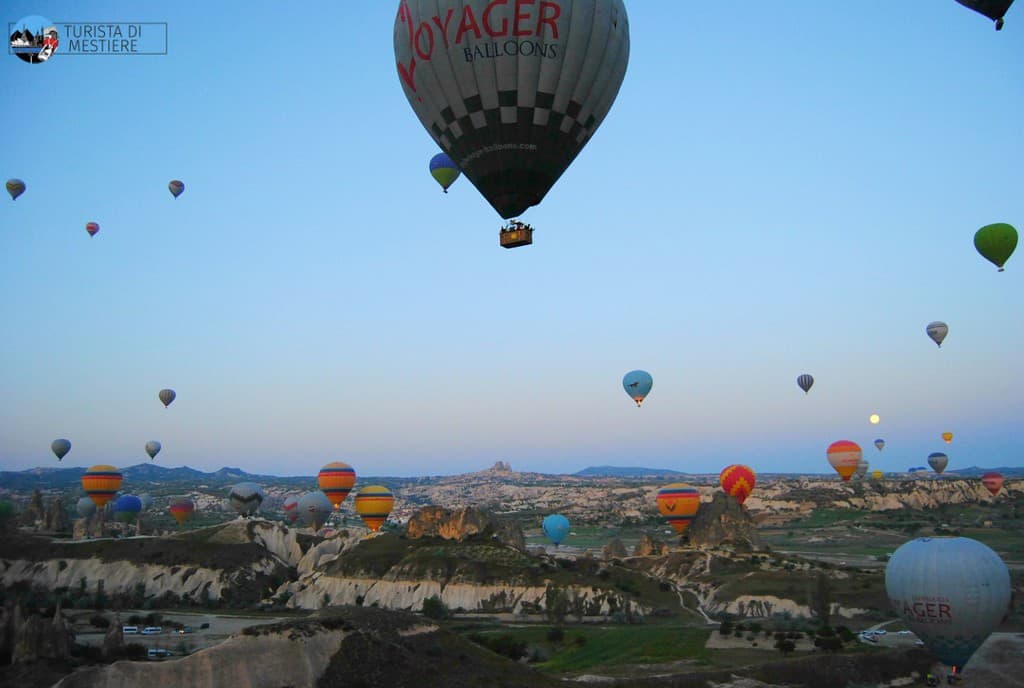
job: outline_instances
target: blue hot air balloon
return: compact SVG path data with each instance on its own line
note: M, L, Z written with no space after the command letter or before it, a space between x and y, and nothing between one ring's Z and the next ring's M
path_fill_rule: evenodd
M460 175L460 171L456 165L448 155L444 153L439 153L430 160L429 166L430 172L434 178L442 187L445 193Z
M626 392L636 403L639 407L652 388L653 382L653 378L648 372L641 370L635 370L627 373L624 377L622 383Z
M142 501L138 496L132 495L123 495L118 498L114 504L114 511L117 519L124 522L129 522L137 518L142 509Z
M542 528L545 534L551 542L557 546L561 543L568 534L570 530L570 522L566 517L560 514L553 514L544 518L542 524Z

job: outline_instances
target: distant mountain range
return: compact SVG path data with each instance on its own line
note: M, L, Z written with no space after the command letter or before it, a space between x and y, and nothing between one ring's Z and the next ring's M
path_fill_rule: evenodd
M652 476L671 476L698 475L693 473L685 473L668 469L662 469L638 467L597 466L586 468L573 474L578 477L628 477L632 478Z

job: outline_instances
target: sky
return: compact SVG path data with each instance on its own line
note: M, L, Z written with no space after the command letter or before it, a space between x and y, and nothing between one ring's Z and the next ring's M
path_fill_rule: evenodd
M991 222L1024 225L1021 116L1024 106L1024 13L1011 7L1003 30L951 0L820 2L816 0L627 0L631 49L626 77L607 119L541 204L521 216L535 227L534 245L507 251L498 246L499 216L464 177L444 195L427 170L437 148L407 103L396 70L392 32L398 2L251 3L247 2L4 2L4 22L36 14L60 22L165 22L167 55L57 55L37 66L3 55L0 177L25 179L29 190L16 201L0 201L0 470L58 465L49 444L62 436L74 445L60 466L141 464L146 440L162 441L158 464L211 470L230 465L255 473L309 476L327 461L347 461L362 475L437 475L479 470L506 460L517 470L570 473L591 465L645 466L708 473L740 461L762 472L827 472L826 447L839 438L859 442L874 470L902 471L943 450L955 467L1024 465L1023 255L1012 257L1002 274L973 250L973 232ZM621 377L634 368L651 372L654 388L640 409L624 393ZM941 350L924 333L933 319L950 324ZM801 372L816 378L809 395L795 385ZM168 409L156 397L164 386L178 393ZM166 190L171 178L187 184L178 200ZM83 227L91 220L102 227L91 239Z

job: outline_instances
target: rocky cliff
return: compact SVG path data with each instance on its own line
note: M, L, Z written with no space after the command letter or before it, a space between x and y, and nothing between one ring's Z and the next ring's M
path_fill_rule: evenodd
M763 547L754 522L748 511L734 498L718 490L712 497L711 501L703 504L685 534L691 544L695 546L710 546L715 547L726 544L731 544L747 549L759 550Z
M428 506L416 512L408 522L406 534L410 539L429 537L461 541L474 537L488 537L522 551L526 549L524 536L520 527L511 521L497 518L485 511L473 506L454 509L448 509L437 506Z

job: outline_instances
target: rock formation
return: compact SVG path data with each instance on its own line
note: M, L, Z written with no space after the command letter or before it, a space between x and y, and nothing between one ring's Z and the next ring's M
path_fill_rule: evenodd
M602 557L606 560L614 558L624 558L628 556L628 553L622 541L618 538L612 538L602 547Z
M63 618L59 603L53 618L48 621L41 616L34 615L25 620L15 631L11 662L15 664L35 662L40 659L57 660L69 660L75 634L69 623Z
M124 647L123 627L121 620L120 613L118 612L113 623L108 628L105 634L102 646L102 653L104 657L108 657Z
M54 533L66 533L72 531L72 526L66 510L59 498L53 497L50 501L43 514L43 530Z
M474 536L490 537L524 552L526 551L525 540L521 528L513 522L496 518L484 511L475 507L467 507L451 510L436 506L429 506L420 510L410 518L407 528L407 537L414 539L430 537L461 541Z
M634 550L634 556L658 556L668 554L669 550L668 545L657 540L652 539L646 532L641 538Z
M717 546L725 544L737 545L757 550L763 548L753 520L745 508L734 498L718 490L710 503L702 503L699 511L686 532L690 543L697 546Z
M507 473L513 471L509 462L501 461L496 461L490 470L490 471L495 472Z
M44 514L44 510L42 496L40 491L37 487L33 492L30 503L20 514L19 521L22 526L30 528L38 528L41 524Z

